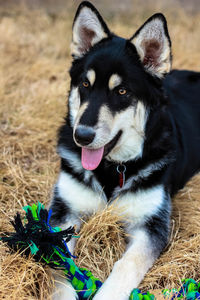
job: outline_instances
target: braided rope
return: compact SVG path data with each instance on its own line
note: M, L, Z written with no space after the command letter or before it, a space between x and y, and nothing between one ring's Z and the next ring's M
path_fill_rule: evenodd
M62 261L62 263L54 261L52 262L60 266L64 266L64 274L66 275L68 282L69 280L79 296L79 299L84 299L93 298L94 295L101 286L102 282L98 278L94 277L90 271L85 268L78 268L74 262L71 258L65 256L63 249L59 249L53 246L55 252ZM196 281L192 279L182 279L183 285L181 288L177 289L169 290L171 289L165 289L162 291L163 295L167 298L171 297L171 300L177 298L191 300L200 299L200 283L196 283ZM149 292L143 293L138 289L133 289L129 298L129 300L153 300L157 298ZM26 211L30 209L35 220L40 220L40 211L45 208L38 203L38 206L34 205L26 207ZM47 225L52 232L56 232L60 230L58 227L54 228L50 227L49 223L50 215L47 221Z
M70 252L65 242L63 242L65 249L52 245L54 253L50 258L42 257L47 264L52 263L57 267L62 268L67 279L72 285L79 295L79 299L87 299L93 297L97 290L101 287L102 283L98 278L94 277L90 271L85 268L78 268L75 263L72 259L66 256L66 249L69 255ZM39 222L40 218L40 213L44 206L41 206L39 202L37 207L34 203L32 206L27 206L23 209L27 212L26 213L30 210L34 219ZM49 223L51 214L51 211L49 211L49 215L47 219L46 224L49 229L52 233L60 231L62 230L58 227L51 227ZM55 260L55 253L57 257L57 260Z
M182 299L184 298L188 300L200 299L200 281L198 284L195 280L191 279L184 279L182 280L183 286L178 289L164 289L162 292L164 296L165 296L168 300L171 295L171 300L178 298Z

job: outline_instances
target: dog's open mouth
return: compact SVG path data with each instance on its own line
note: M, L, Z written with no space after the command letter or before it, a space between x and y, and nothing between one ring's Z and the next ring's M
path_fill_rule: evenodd
M92 170L96 169L99 165L103 157L104 156L105 156L114 148L120 137L122 133L121 129L116 135L109 143L102 147L97 149L94 149L82 148L82 155L81 160L83 168L84 168L87 170Z

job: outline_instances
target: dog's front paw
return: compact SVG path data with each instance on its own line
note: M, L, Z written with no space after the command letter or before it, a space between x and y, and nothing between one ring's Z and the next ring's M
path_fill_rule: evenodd
M78 296L74 290L70 287L66 287L65 289L61 288L63 289L56 289L53 294L52 299L53 300L77 300L78 298Z
M78 295L76 293L74 289L69 286L66 286L64 289L63 287L59 289L60 288L56 288L56 289L53 294L52 299L53 300L76 300L78 299Z
M78 296L75 290L71 284L71 283L67 281L65 277L58 275L60 274L55 272L54 274L55 284L55 288L52 296L52 300L77 300L78 298Z
M122 260L118 260L120 261L116 262L111 273L95 296L93 300L129 300L130 294L133 288L136 287L136 284L132 275L131 277L130 274L127 270L122 269L124 264Z
M94 300L127 300L129 299L129 295L128 292L124 291L122 287L122 289L114 283L110 285L110 284L108 285L106 281L97 293L93 299Z
M103 292L100 292L97 294L96 295L93 299L94 300L128 300L129 298L129 296L127 295L121 294L117 294L113 291L105 292L101 291Z

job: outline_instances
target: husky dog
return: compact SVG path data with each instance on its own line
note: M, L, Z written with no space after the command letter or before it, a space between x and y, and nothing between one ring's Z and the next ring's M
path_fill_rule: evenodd
M125 39L111 33L101 16L90 2L82 2L77 11L73 25L72 51L73 61L70 72L71 82L68 104L68 113L64 124L59 130L58 150L61 160L61 168L50 206L52 210L52 223L65 228L76 225L80 229L82 216L91 214L117 199L116 204L128 216L123 226L129 237L126 250L121 259L116 262L110 275L95 296L93 300L128 300L132 289L137 287L162 251L167 245L170 227L171 198L200 168L200 73L188 71L171 71L171 43L165 17L160 13L152 16L142 25L130 39ZM69 283L61 284L54 299L72 300L77 299L76 293ZM72 253L74 246L73 239L69 246Z

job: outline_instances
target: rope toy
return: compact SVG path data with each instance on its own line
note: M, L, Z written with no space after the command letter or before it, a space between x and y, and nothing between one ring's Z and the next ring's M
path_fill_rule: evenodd
M75 257L70 252L67 246L67 242L74 236L74 228L70 227L68 229L61 231L60 227L51 227L50 220L52 211L47 211L42 204L38 202L38 205L34 204L31 206L27 206L23 208L26 213L23 225L19 212L11 223L15 230L15 232L9 233L4 233L4 236L0 238L4 242L6 242L11 249L15 251L19 251L28 257L31 253L36 261L44 263L55 269L62 269L68 281L70 281L72 285L75 289L78 295L80 300L85 299L92 299L95 294L102 284L100 280L92 275L90 271L85 268L78 268L71 257ZM200 299L200 283L198 284L192 279L185 279L181 288L177 290L172 290L164 289L163 294L168 300L172 295L171 299L180 298L180 299L185 298L189 300ZM129 300L152 300L156 299L154 295L150 294L150 292L143 293L138 289L134 289L130 295Z
M164 289L162 292L165 297L169 299L169 296L172 296L171 300L174 299L178 298L182 299L184 298L188 300L199 299L200 299L200 281L198 284L195 280L191 279L184 279L182 280L183 286L178 289Z

